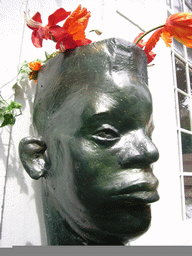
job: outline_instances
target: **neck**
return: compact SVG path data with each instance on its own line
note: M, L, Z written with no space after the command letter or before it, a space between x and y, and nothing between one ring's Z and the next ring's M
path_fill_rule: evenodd
M106 236L104 240L100 241L94 241L89 239L85 239L83 238L72 229L66 221L67 220L60 220L57 225L53 225L53 224L52 220L50 225L50 222L48 227L47 232L49 235L48 244L51 245L69 245L96 246L102 246L100 245L107 246L120 246L124 245L118 239L118 238L111 236Z
M112 245L121 246L127 243L127 238L125 242L121 239L115 236L110 235L101 233L100 235L97 234L96 236L90 235L88 238L81 235L81 230L77 233L66 220L61 215L55 206L54 199L49 192L45 189L44 191L43 189L43 201L44 215L46 231L47 235L48 245L91 245L95 246L100 245Z
M102 236L99 240L94 240L91 238L85 238L79 234L74 231L65 219L63 219L59 212L54 208L49 197L48 196L44 202L44 215L46 230L47 235L48 245L82 245L97 246L102 245L106 246L111 245L118 246L123 245L128 242L126 240L124 244L118 237L117 237L109 235Z

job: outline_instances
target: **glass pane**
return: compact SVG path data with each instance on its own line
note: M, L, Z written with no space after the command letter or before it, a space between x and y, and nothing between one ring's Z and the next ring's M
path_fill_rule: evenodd
M173 40L173 44L176 50L183 56L184 56L184 51L183 44L182 44L176 40L174 38Z
M191 11L192 9L192 0L185 0L186 4L187 7L188 5L187 11Z
M184 176L184 184L185 200L185 208L186 218L188 219L192 218L192 177L186 176Z
M192 172L192 153L188 154L183 154L183 171L186 172Z
M191 95L192 95L192 69L190 67L189 69L189 73L190 81Z
M185 64L177 58L175 58L176 71L177 85L178 88L185 92L187 92L187 86L186 75Z
M182 154L191 154L192 152L192 135L182 132L181 133L182 149Z
M171 0L166 0L166 4L171 8Z
M187 53L188 59L192 64L192 48L187 48Z
M182 148L183 164L183 171L186 172L192 172L192 135L191 135L181 132Z
M175 13L180 12L184 11L182 9L182 5L181 0L173 0L173 4L174 10Z
M186 4L185 7L185 12L191 12L191 10Z
M180 119L180 127L184 129L190 130L190 99L189 97L182 94L178 92L179 111Z

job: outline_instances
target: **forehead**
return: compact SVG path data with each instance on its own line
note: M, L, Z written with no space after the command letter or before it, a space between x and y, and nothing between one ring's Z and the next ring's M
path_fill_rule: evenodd
M98 89L93 90L91 95L85 106L82 114L82 118L83 122L93 125L94 123L98 123L97 124L106 122L110 123L114 123L123 125L128 122L132 122L145 124L148 122L152 112L152 100L151 95L147 86L141 81L135 80L131 80L127 75L121 76L121 74L118 79L119 80L113 79L109 83L107 82L101 86L99 91Z
M121 77L121 84L111 77L111 79L99 79L98 81L94 81L95 85L88 89L85 88L70 94L64 102L61 107L49 121L53 123L53 127L57 129L57 136L69 134L72 136L82 129L92 132L92 130L97 128L103 124L108 124L116 127L119 131L127 129L135 129L147 125L150 119L152 111L152 102L151 95L147 86L142 81L136 80L131 80L128 75Z

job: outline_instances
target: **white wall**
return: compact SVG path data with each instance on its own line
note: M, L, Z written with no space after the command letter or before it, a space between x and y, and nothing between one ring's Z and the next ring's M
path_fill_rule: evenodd
M102 29L103 33L100 37L91 32L88 37L94 41L110 37L121 37L131 42L141 31L128 21L116 13L116 9L126 16L145 30L149 29L163 23L167 16L165 0L101 0L93 1L83 0L79 1L59 0L50 0L46 1L40 0L18 1L10 1L0 0L0 12L1 46L2 52L0 65L2 86L17 74L18 64L25 60L31 61L38 57L43 59L45 50L50 53L54 51L54 43L45 41L42 49L35 48L31 42L31 30L25 26L22 12L29 8L32 16L37 11L41 12L44 24L46 24L48 16L58 8L62 7L69 11L74 10L79 3L88 8L92 14L87 30L96 29ZM192 225L192 220L182 221L181 212L178 156L177 147L177 140L174 101L174 96L170 50L160 41L154 51L157 55L154 61L155 66L148 68L149 74L149 86L153 97L155 129L153 139L160 152L160 160L154 164L154 172L160 182L159 188L160 200L152 205L152 222L151 227L147 233L134 241L130 242L131 245L192 245L191 231ZM41 181L34 181L30 179L21 166L18 155L18 144L22 138L33 134L31 123L31 116L35 85L25 82L14 92L11 88L15 81L0 89L5 99L14 98L23 105L23 115L18 117L16 123L13 127L9 146L10 127L6 127L0 130L0 189L0 201L3 205L2 210L2 223L0 246L5 247L10 247L14 245L46 245L46 239L43 219L40 186Z

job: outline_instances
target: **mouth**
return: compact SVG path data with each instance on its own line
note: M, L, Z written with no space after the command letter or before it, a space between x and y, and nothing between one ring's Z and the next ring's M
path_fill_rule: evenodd
M159 200L159 195L157 191L158 190L153 190L155 191L139 191L127 194L123 194L115 195L111 196L111 200L113 201L113 200L117 202L118 204L122 204L122 203L128 206L131 206L139 204L149 204L155 202Z
M159 195L157 191L158 184L159 184L158 180L157 180L153 183L147 182L143 182L137 183L127 187L128 188L123 188L117 191L116 192L115 194L111 195L111 199L112 201L115 200L115 201L120 203L124 202L126 204L132 206L130 205L145 204L149 204L155 202L159 200Z

